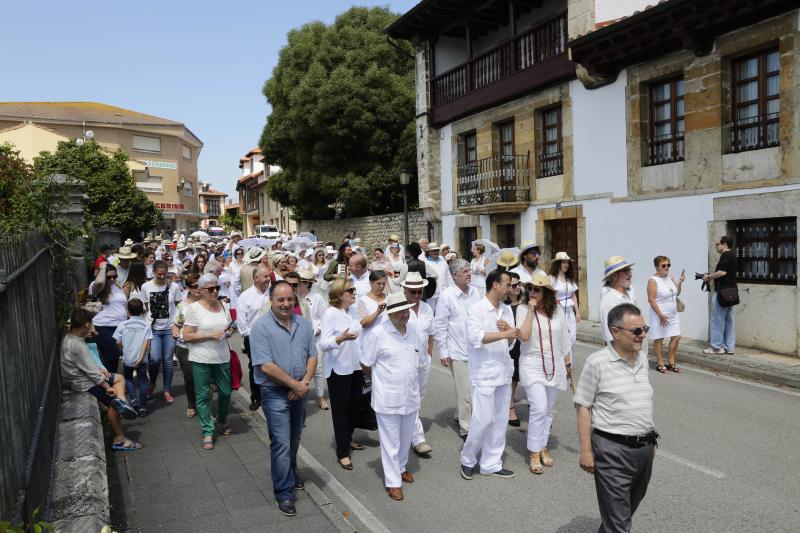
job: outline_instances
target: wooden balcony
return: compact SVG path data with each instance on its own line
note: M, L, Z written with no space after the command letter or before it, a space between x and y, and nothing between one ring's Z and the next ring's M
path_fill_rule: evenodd
M562 14L527 31L473 59L433 78L430 83L431 109L431 124L440 125L473 112L496 105L505 101L557 83L575 77L575 69L566 52L567 32L566 14Z
M463 212L495 213L500 212L518 212L524 210L530 203L530 154L518 156L497 156L457 165L457 208Z

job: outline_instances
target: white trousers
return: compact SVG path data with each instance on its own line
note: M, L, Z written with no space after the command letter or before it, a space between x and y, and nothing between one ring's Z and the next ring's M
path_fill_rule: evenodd
M539 452L546 447L549 439L550 431L553 419L553 413L558 391L557 387L549 387L542 383L535 383L525 387L529 409L529 422L527 436L527 447L530 452Z
M456 413L459 425L459 429L461 436L467 435L470 429L470 422L472 411L472 391L468 376L468 361L451 360L449 365L454 384L456 400Z
M469 433L461 453L461 463L468 467L474 467L478 461L478 456L480 453L480 472L486 474L496 472L502 469L502 456L506 442L506 435L510 404L511 383L495 387L472 387L472 413Z
M416 414L414 413L403 415L376 413L381 451L381 457L386 487L402 487L401 473L406 470Z
M431 361L429 357L426 357L427 360L425 365L418 367L418 378L420 401L424 398L431 370ZM417 411L415 422L414 433L412 443L415 446L425 441L424 429L418 413Z

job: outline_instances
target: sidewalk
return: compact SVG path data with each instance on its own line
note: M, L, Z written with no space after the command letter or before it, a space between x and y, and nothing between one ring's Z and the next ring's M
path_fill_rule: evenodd
M124 422L126 433L143 444L143 448L134 452L114 452L107 448L109 470L108 474L113 526L120 532L141 532L168 531L172 533L206 531L297 531L312 532L353 531L351 526L338 514L327 499L313 484L307 483L307 490L297 492L297 517L286 517L277 511L271 483L268 439L263 419L250 413L240 396L234 390L229 421L235 431L232 435L218 437L213 451L202 450L198 418L187 418L182 374L176 363L173 387L175 402L171 405L165 404L161 396L161 382L159 378L156 398L148 403L149 417Z
M709 343L686 338L682 338L679 345L677 356L679 362L734 376L752 380L761 381L775 385L800 389L800 358L768 353L756 349L737 347L735 355L707 355L702 352ZM577 337L579 341L600 345L604 345L598 322L583 320L578 325ZM651 344L650 359L655 362ZM666 342L664 349L666 357Z

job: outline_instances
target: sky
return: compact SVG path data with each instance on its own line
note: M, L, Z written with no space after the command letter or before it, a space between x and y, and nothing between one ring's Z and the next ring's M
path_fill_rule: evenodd
M122 107L184 123L205 144L198 160L199 179L237 199L235 184L240 173L238 159L257 144L270 109L261 90L273 69L290 30L316 20L330 23L350 6L387 6L398 14L408 11L418 0L230 0L224 1L190 0L0 0L0 50L4 50L0 81L0 101L93 101Z

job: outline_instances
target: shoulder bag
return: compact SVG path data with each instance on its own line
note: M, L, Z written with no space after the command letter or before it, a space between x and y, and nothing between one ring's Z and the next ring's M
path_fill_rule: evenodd
M737 305L740 303L738 292L738 287L734 286L718 290L717 295L720 306L725 307L729 307Z

